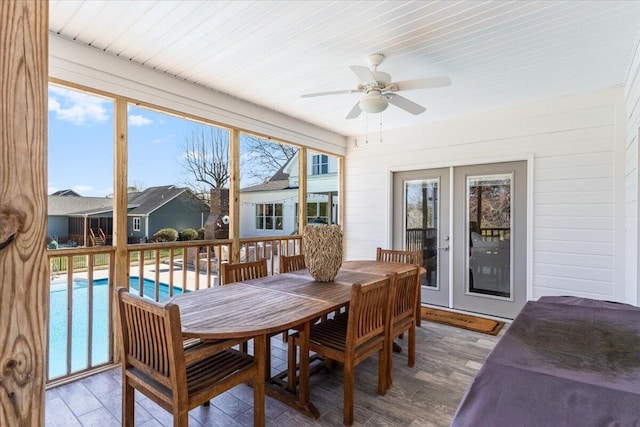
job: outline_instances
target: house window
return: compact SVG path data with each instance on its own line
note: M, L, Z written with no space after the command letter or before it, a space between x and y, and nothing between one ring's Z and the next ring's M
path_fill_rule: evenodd
M138 217L134 217L133 220L133 231L140 231L140 218Z
M328 202L307 202L307 224L316 223L321 223L328 224L329 220ZM295 207L295 223L298 224L298 205L296 202Z
M256 204L256 229L273 230L282 230L283 216L282 218L283 204L281 203L272 204L269 203L265 204Z
M328 155L312 155L312 175L328 174Z

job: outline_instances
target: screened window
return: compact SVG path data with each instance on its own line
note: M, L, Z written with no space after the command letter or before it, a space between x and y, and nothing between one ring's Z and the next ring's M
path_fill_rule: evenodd
M283 203L276 203L272 204L266 203L268 204L256 204L256 229L273 230L282 230L283 226L282 225L283 219L282 215L283 209Z

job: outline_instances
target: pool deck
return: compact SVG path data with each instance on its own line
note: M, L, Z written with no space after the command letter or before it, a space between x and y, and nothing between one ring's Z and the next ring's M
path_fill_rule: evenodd
M186 289L193 291L196 290L219 285L219 281L217 269L212 266L209 286L209 278L206 272L206 260L199 260L200 270L196 271L192 266L187 267L186 274ZM158 274L159 282L179 287L183 287L183 282L184 274L181 262L174 262L173 268L167 263L160 263L158 270ZM152 280L156 280L156 268L155 264L149 264L144 266L143 271L143 278ZM54 274L51 279L52 283L63 283L67 281L68 276L65 274ZM93 275L94 280L108 277L108 269L102 270L94 270ZM139 266L131 266L129 273L129 277L140 277ZM73 277L87 279L89 274L85 271L80 272L74 272ZM277 254L274 258L274 266L278 266ZM271 259L268 260L269 270L271 269Z

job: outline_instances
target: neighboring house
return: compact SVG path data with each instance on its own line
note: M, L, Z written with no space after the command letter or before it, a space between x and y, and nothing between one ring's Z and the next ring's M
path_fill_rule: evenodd
M240 189L240 229L242 238L272 236L297 233L298 210L299 163L298 153L267 181L261 184ZM307 222L313 222L336 223L338 216L338 197L339 180L338 174L339 166L337 157L316 153L310 153L307 157Z
M186 228L198 229L202 227L209 213L209 206L194 195L189 189L170 186L151 187L143 191L128 194L127 236L129 242L145 241L161 228L173 228L180 231ZM48 219L47 230L49 238L56 238L62 243L72 240L81 245L90 246L101 243L99 237L103 234L104 243L110 244L113 231L113 198L82 197L72 192L67 195L49 195Z

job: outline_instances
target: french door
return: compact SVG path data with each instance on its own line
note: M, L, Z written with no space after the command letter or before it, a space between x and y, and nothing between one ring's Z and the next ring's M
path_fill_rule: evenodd
M427 272L422 278L422 303L449 306L449 214L449 202L450 172L448 168L437 169L403 172L394 174L393 208L393 248L400 248L413 251L418 250L422 251L423 265Z
M422 283L422 303L509 318L514 318L526 301L526 162L510 162L394 173L393 210L393 247L408 250L421 250L423 254L423 265L427 271Z

